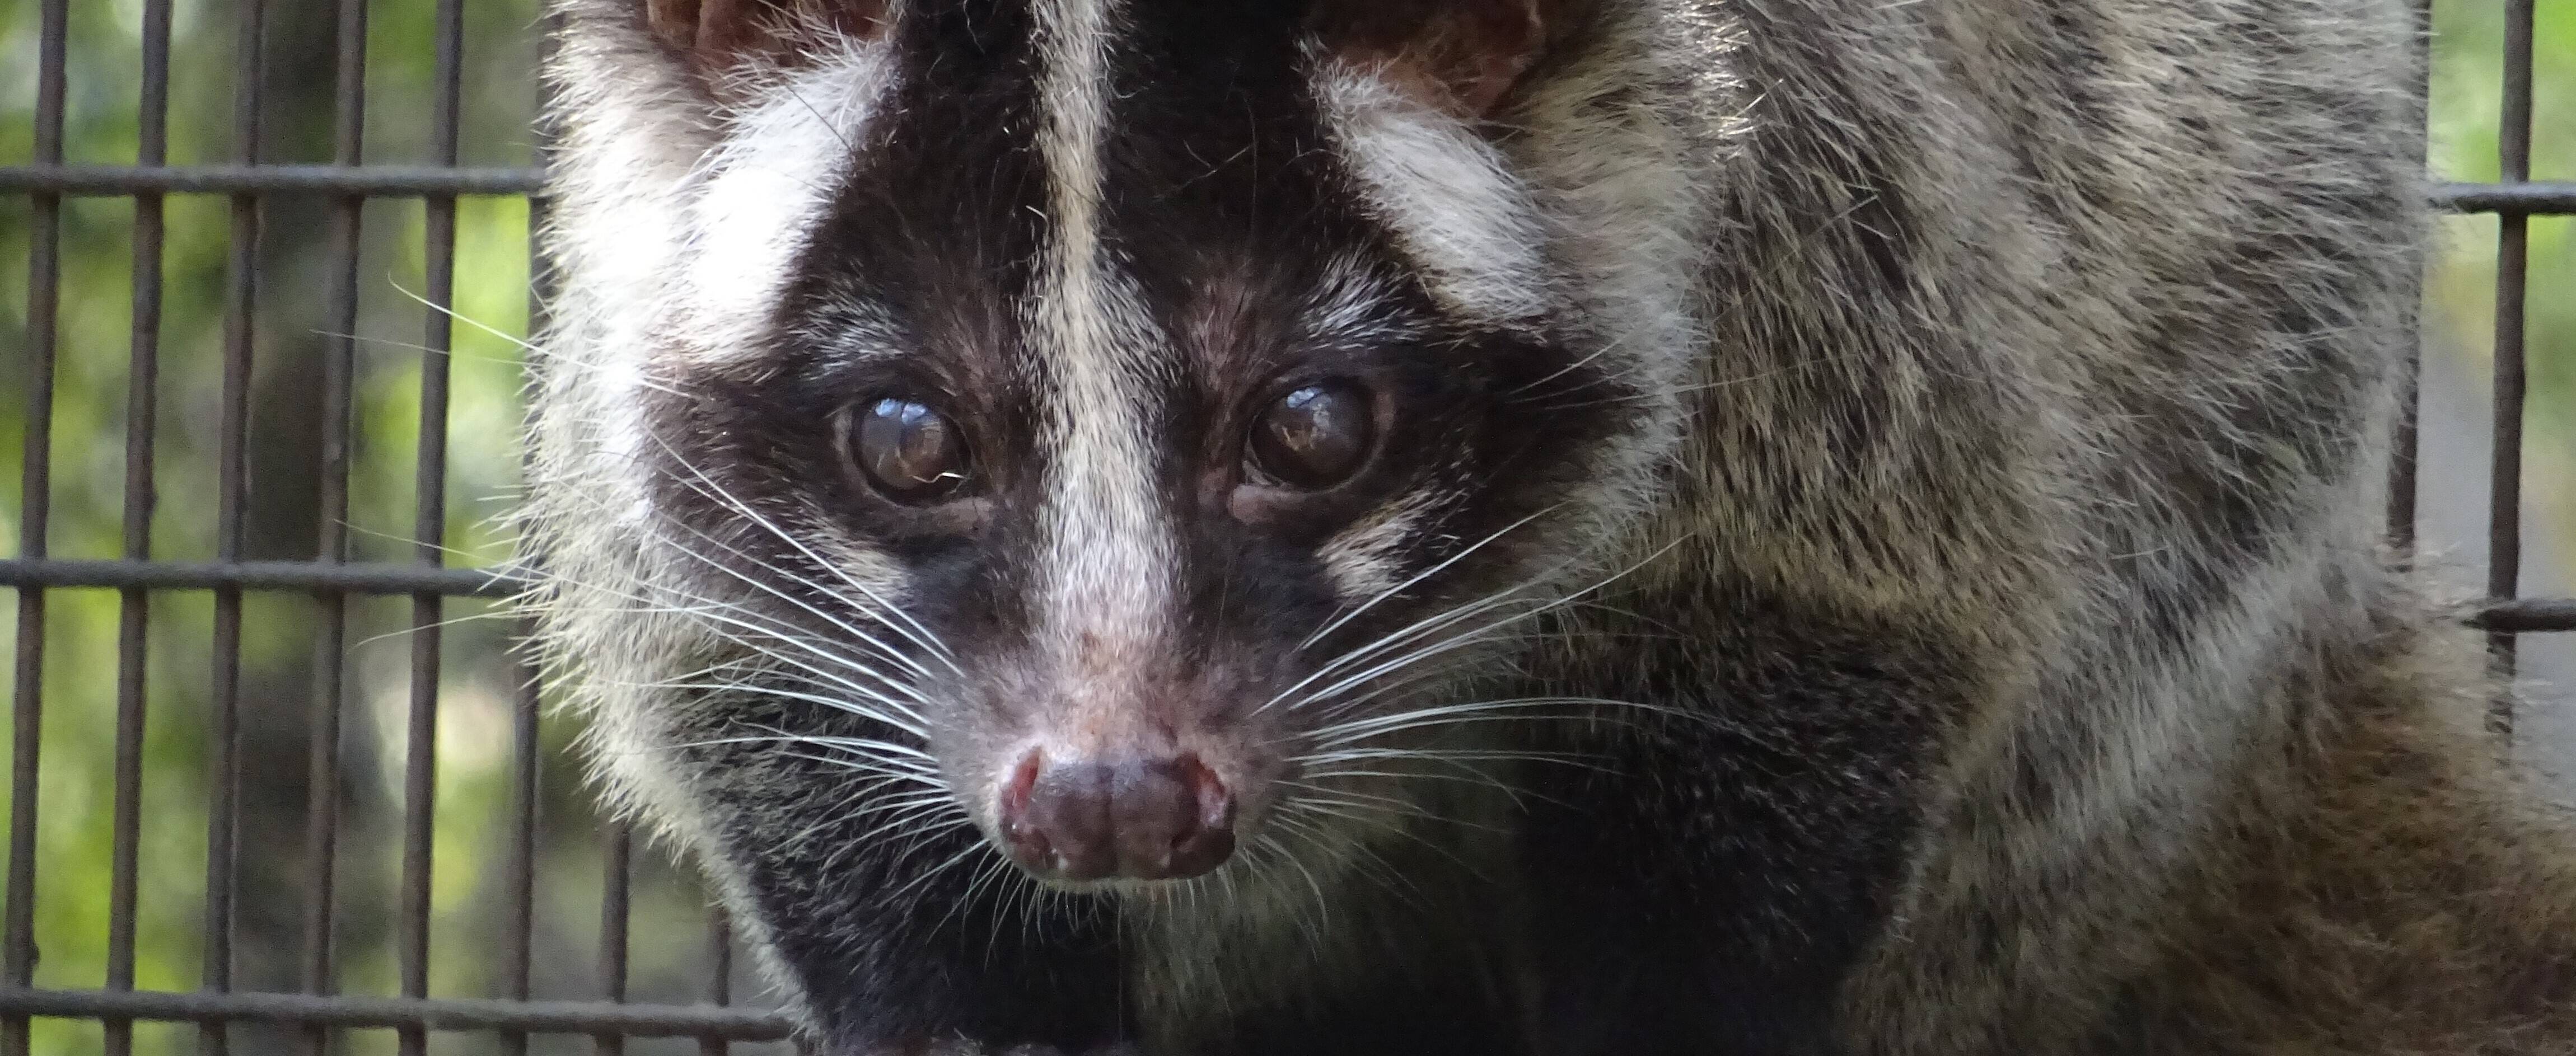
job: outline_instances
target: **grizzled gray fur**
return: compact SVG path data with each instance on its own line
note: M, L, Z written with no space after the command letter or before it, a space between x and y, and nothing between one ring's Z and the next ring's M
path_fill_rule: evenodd
M561 0L552 258L563 281L536 391L527 528L547 668L587 716L600 780L705 868L815 1046L832 1053L1039 1051L1189 1053L2534 1053L2576 1051L2576 853L2474 730L2487 687L2454 615L2419 596L2378 535L2424 225L2414 20L2407 0Z

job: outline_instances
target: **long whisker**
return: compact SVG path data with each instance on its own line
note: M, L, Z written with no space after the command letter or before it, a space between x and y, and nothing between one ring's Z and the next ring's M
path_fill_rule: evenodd
M1397 896L1416 906L1423 905L1426 894L1418 883L1406 877L1373 848L1362 842L1337 841L1351 853L1350 864ZM1283 815L1274 819L1283 829L1321 850L1327 843L1326 829L1314 821L1292 815ZM1384 826L1399 834L1421 839L1419 835L1397 826L1388 826L1382 819L1352 818L1355 823Z
M924 719L914 708L880 692L794 656L762 650L774 662L789 665L829 684L898 711L913 725L921 725ZM820 659L859 671L882 680L886 677L799 636L787 635L769 631L750 621L712 613L699 613L698 617L715 623L738 626L761 635L764 639L792 645ZM733 638L737 644L759 648L754 640ZM906 724L888 717L889 724Z
M835 628L856 638L923 678L929 674L927 669L862 629L827 613L805 601L664 535L656 533L651 537L674 550L747 585L785 601L829 623ZM801 585L816 589L847 604L847 600L819 584L762 560L698 529L683 525L684 529L709 544ZM882 623L887 622L858 606L852 607Z
M791 644L816 659L868 677L920 703L928 703L917 689L868 665L831 650L739 604L703 597L663 583L649 588L706 606L702 609L681 609L657 605L652 599L604 585L586 585L588 589L639 602L639 612L662 611L738 628L765 640ZM874 689L772 650L761 649L755 640L723 635L738 644L750 646L778 662L790 664L827 683L895 709L918 725L922 717L913 707Z
M702 530L683 524L682 528L691 535L723 551L752 563L763 569L777 574L800 586L811 588L837 601L848 604L862 614L882 622L883 618L809 578L766 561ZM674 480L749 517L765 530L777 534L780 530L716 484L701 471L657 438L657 444L697 480L691 481L672 476ZM712 560L708 555L685 545L675 538L656 532L647 532L647 538L667 546L694 560L709 566L747 584L775 593L773 588L719 561ZM853 633L861 633L844 622L825 614L816 614ZM786 599L813 612L811 607L792 597ZM904 659L899 650L885 649L888 655ZM604 500L593 504L604 511L608 505ZM831 569L830 563L818 559L817 563ZM794 544L793 538L781 535ZM883 643L874 643L884 649Z
M1582 753L1521 751L1500 749L1415 749L1393 748L1345 748L1295 757L1298 762L1327 767L1336 763L1377 759L1407 759L1414 758L1477 762L1526 762L1559 765L1592 765Z
M743 690L770 697L814 703L884 723L917 737L928 739L927 727L914 715L898 716L859 706L842 697L804 692L759 684L679 682L656 683L656 688L705 691Z
M1330 677L1342 669L1404 644L1423 635L1435 633L1450 625L1506 603L1511 595L1527 588L1530 584L1520 584L1427 617L1372 641L1358 646L1320 665L1312 672L1279 692L1252 711L1255 715L1294 696L1317 680ZM1309 700L1291 708L1311 702L1315 695L1309 695Z
M789 742L814 745L843 751L891 766L908 767L912 773L931 773L928 753L904 745L871 739L808 735L780 732L767 735L712 738L677 743L671 746L675 748L707 747L737 744ZM912 759L885 759L886 754L917 757L919 761Z
M1525 611L1511 614L1491 624L1424 646L1392 662L1381 662L1360 675L1346 677L1292 705L1292 709L1308 707L1347 690L1429 658L1451 652L1485 640L1481 636L1497 628L1525 621L1574 603L1605 588L1660 558L1687 539L1687 535L1585 588L1537 604ZM1425 621L1419 621L1416 626L1437 621L1443 626L1467 618L1453 615L1468 610L1485 611L1501 605L1508 596L1529 584L1500 592ZM1282 697L1302 689L1321 673L1332 670L1343 661L1337 658L1284 691ZM1353 655L1375 648L1374 644L1354 651ZM1411 628L1389 637L1396 637L1411 633Z
M1685 710L1665 705L1646 704L1609 698L1566 696L1562 697L1533 697L1443 705L1413 709L1332 724L1310 733L1310 740L1320 748L1334 748L1366 739L1426 726L1491 721L1518 720L1523 712L1538 709L1577 706L1630 708L1658 714L1686 715Z
M1516 616L1473 628L1465 632L1441 638L1344 676L1291 705L1291 710L1298 710L1331 700L1340 694L1429 659L1490 642L1492 632L1518 621ZM1460 617L1465 618L1483 614L1479 612Z
M719 632L722 637L798 667L816 676L821 684L854 693L905 715L905 721L884 717L887 722L921 726L921 715L913 706L886 695L888 690L921 705L930 703L911 682L894 677L866 663L823 646L792 628L738 603L709 598L667 583L648 585L644 588L705 606L689 609L663 606L637 592L603 584L579 584L586 589L639 603L638 611L663 611L740 628L767 640L791 644L819 660L875 681L883 690L864 686L781 656L753 640ZM667 537L655 534L650 537L675 550L765 589L772 589ZM867 639L865 633L821 612L814 613L850 633ZM927 673L917 665L910 665L916 673Z
M701 492L726 505L755 525L791 546L817 567L829 571L901 621L901 625L889 624L920 647L936 656L962 677L965 672L956 664L953 654L936 635L898 606L893 605L864 583L834 563L826 560L803 541L729 492L666 443L656 438L656 443L707 491Z
M1454 554L1428 567L1399 583L1380 591L1352 609L1327 622L1300 642L1298 647L1301 651L1380 603L1444 570L1507 534L1557 509L1560 503L1542 509L1507 525Z

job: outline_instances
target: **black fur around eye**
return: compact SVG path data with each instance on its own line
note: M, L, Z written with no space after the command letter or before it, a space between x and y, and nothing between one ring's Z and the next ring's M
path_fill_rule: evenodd
M1246 460L1253 477L1304 490L1320 490L1340 483L1355 474L1367 460L1373 446L1375 427L1369 394L1355 384L1335 381L1305 386L1289 392L1263 411L1248 437Z
M888 396L850 409L842 414L840 430L844 457L872 487L889 497L907 503L929 502L954 495L970 482L970 461L963 434L950 420L923 402Z

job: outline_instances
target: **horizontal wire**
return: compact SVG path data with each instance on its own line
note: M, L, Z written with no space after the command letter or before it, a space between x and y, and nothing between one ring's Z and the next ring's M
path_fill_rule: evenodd
M206 1022L260 1022L350 1028L414 1027L446 1031L505 1030L544 1033L613 1034L650 1037L708 1037L748 1041L786 1039L791 1027L783 1015L758 1009L699 1005L620 1004L601 1002L444 998L432 999L246 992L74 991L0 986L0 1014L41 1017Z

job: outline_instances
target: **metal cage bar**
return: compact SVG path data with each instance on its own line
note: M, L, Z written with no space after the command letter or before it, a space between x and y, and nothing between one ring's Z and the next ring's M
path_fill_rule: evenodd
M434 996L429 943L444 616L450 599L507 597L528 583L519 569L449 567L444 553L460 201L477 196L526 197L531 228L543 225L542 167L464 166L465 0L435 0L427 162L369 164L365 147L368 0L334 0L333 153L329 164L264 164L260 75L268 0L238 0L232 155L222 163L170 165L171 0L141 3L138 149L133 166L64 163L68 0L41 0L34 150L25 164L0 165L0 195L24 195L30 206L27 405L19 553L0 561L0 584L18 595L6 905L0 912L0 1056L27 1054L31 1016L98 1022L109 1054L128 1051L136 1022L194 1023L201 1052L229 1056L232 1025L269 1024L300 1032L306 1051L328 1053L341 1030L391 1030L405 1056L423 1053L432 1031L490 1031L502 1052L525 1055L535 1034L586 1036L597 1053L619 1054L633 1037L695 1038L702 1056L727 1056L736 1042L778 1041L790 1031L780 1014L731 1005L734 930L721 908L709 911L704 942L711 973L695 1004L628 1003L635 837L622 821L603 826L596 1000L535 1000L536 899L546 755L538 685L523 661L509 702L501 905L491 928L498 967L489 997ZM35 877L47 593L88 588L118 592L108 973L95 991L36 986ZM263 591L310 597L320 617L308 729L301 896L308 899L293 993L236 992L234 924L240 905L242 662L245 599ZM213 595L202 978L195 992L135 990L148 617L157 594L201 590ZM116 560L54 558L48 544L65 201L73 198L124 198L134 202L132 312L126 403L121 548ZM2518 634L2576 630L2576 600L2519 597L2521 464L2530 215L2576 215L2576 182L2531 182L2533 0L2507 0L2499 182L2435 184L2434 208L2498 217L2493 435L2487 602L2471 623L2487 634L2495 671L2510 677ZM308 560L253 560L245 550L262 222L273 199L306 198L328 214L317 548ZM373 596L408 600L409 646L395 927L396 997L343 996L335 947L348 623L353 600ZM228 208L214 555L211 561L156 559L151 539L166 196L223 195ZM420 353L409 560L353 562L349 526L359 384L360 263L369 201L416 198L423 209L426 324ZM2390 479L2390 539L2410 547L2417 513L2412 362ZM541 320L552 276L532 260L530 322ZM2510 735L2510 701L2500 699L2489 721Z
M142 761L146 714L146 646L150 593L139 586L120 591L109 927L105 989L126 992L134 989L142 785ZM124 560L149 561L161 320L165 216L161 194L145 193L134 196L131 312L122 531ZM158 167L167 161L169 58L172 13L169 0L146 0L143 9L137 164ZM111 1018L103 1023L105 1056L128 1056L132 1048L132 1021Z
M240 707L243 591L239 585L220 585L214 591L208 815L202 990L218 995L232 990L234 909L238 832ZM229 200L224 349L219 433L216 562L237 563L242 555L248 484L249 419L256 323L260 198L238 193ZM233 148L240 165L255 166L260 158L260 76L266 8L265 0L241 0L236 42ZM206 1056L230 1056L230 1037L224 1021L208 1021L199 1026L199 1050Z
M506 944L503 999L523 1003L531 998L534 923L536 834L539 818L541 747L539 740L540 705L536 672L521 663L512 713L512 796L511 829L506 888L512 903L503 931ZM510 1056L526 1056L529 1038L524 1030L510 1030L501 1034L502 1050ZM533 629L523 621L520 626L522 638Z
M327 588L316 593L321 622L308 753L308 797L304 892L307 900L302 990L324 997L336 993L335 940L342 726L345 682L347 594ZM343 565L348 557L349 478L354 440L355 337L359 311L359 276L365 196L347 194L332 201L331 249L333 264L326 320L331 329L324 360L318 564ZM360 165L363 155L368 0L340 0L337 12L334 163L345 168ZM332 1038L327 1023L307 1023L305 1050L312 1056L327 1056Z
M0 986L31 987L36 954L34 932L36 813L38 807L45 611L44 591L19 589L13 691L12 792L5 922L0 922ZM28 388L23 455L20 546L23 556L40 559L48 552L52 418L58 330L61 195L40 191L31 196L28 309ZM39 68L33 155L38 163L59 165L63 157L69 0L43 0L40 6ZM27 1015L0 1010L0 1056L26 1056L31 1045Z
M612 1004L624 1004L627 998L631 879L632 873L632 829L624 820L617 820L609 825L606 846L600 937L600 973L604 999ZM601 1056L623 1056L624 1036L614 1032L595 1035L595 1051Z
M428 997L436 748L444 597L426 589L412 595L409 705L406 743L403 843L398 917L401 996L417 1000ZM419 365L419 415L415 475L415 560L432 569L444 566L445 494L457 214L457 199L450 193L425 199L426 334ZM436 0L434 37L433 156L438 164L453 167L460 159L463 10L461 0ZM398 1030L400 1056L426 1056L427 1035L424 1027L407 1026Z
M2521 558L2521 484L2526 386L2525 339L2529 211L2500 209L2496 276L2493 369L2494 432L2491 455L2488 598L2499 603L2517 596ZM2508 187L2528 180L2532 129L2534 0L2507 0L2505 11L2503 87L2499 129L2499 181ZM2491 669L2509 686L2516 669L2515 634L2495 629L2487 635ZM2515 720L2513 695L2508 688L2491 702L2487 725L2500 736L2510 738Z

